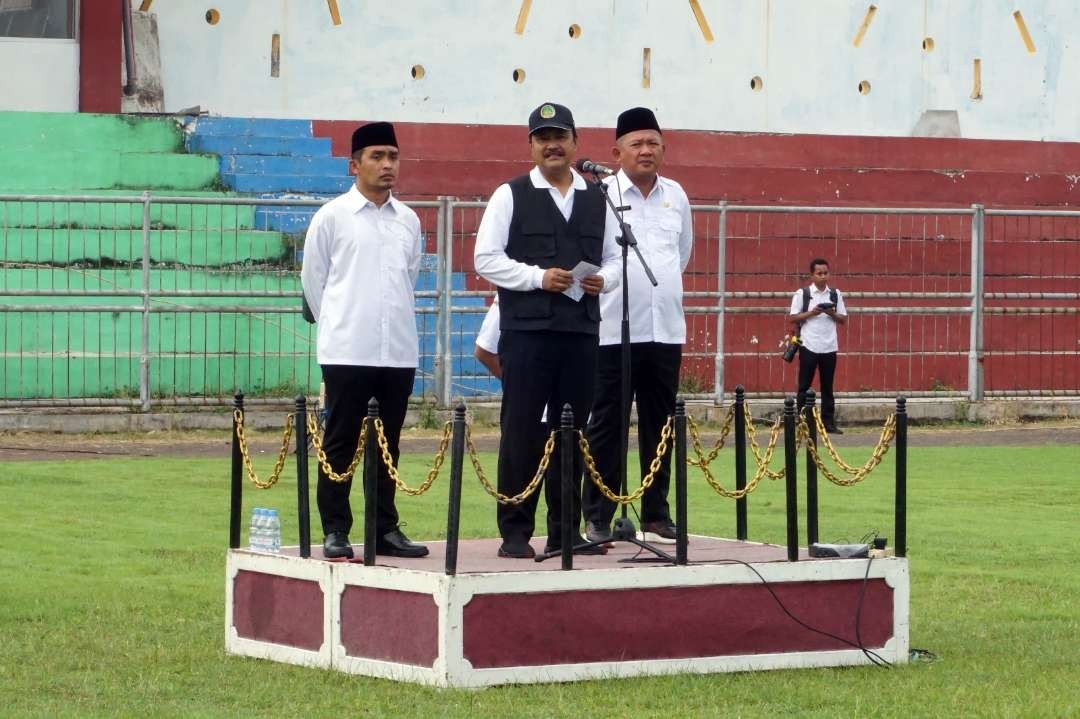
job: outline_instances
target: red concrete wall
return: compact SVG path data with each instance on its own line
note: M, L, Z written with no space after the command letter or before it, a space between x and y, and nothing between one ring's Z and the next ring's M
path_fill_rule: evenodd
M108 113L119 113L121 108L122 23L121 4L118 0L81 0L79 12L80 59L79 112Z

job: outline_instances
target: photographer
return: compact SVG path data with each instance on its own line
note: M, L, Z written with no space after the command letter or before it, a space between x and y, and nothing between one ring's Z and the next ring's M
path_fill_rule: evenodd
M840 291L829 287L829 262L822 258L815 258L810 263L810 274L812 283L796 292L792 300L789 320L796 325L799 338L799 372L797 396L798 407L801 411L805 401L805 394L812 382L816 370L819 376L821 416L827 432L834 434L843 434L836 424L833 385L837 361L838 348L837 325L847 323L847 311Z

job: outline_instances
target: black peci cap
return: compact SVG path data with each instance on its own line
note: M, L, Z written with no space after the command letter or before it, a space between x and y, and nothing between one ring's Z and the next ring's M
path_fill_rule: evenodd
M642 107L635 107L625 111L618 116L615 136L616 140L628 133L640 130L654 130L661 133L659 125L654 114L650 109Z
M552 128L575 132L574 120L571 111L565 106L553 103L544 103L532 112L529 119L529 136L541 129Z
M383 145L398 147L398 144L393 125L388 122L373 122L359 127L353 132L351 155L368 146Z

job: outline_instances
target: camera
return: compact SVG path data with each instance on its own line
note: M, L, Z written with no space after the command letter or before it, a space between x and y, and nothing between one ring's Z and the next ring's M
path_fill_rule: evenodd
M800 343L798 336L793 336L789 338L781 356L783 360L788 363L792 362L799 349Z
M837 304L830 302L822 302L814 307L823 311L835 310Z

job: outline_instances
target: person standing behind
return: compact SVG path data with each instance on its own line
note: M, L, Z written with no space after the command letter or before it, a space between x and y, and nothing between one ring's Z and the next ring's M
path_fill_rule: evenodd
M306 235L301 277L304 297L317 323L317 355L326 388L327 416L323 443L330 466L337 473L345 472L355 454L369 399L376 398L394 465L399 459L399 438L418 363L418 341L415 324L413 289L418 276L421 251L420 224L416 213L391 195L399 167L399 150L393 126L383 121L360 126L353 134L349 170L357 179L349 191L325 204L314 216ZM324 555L329 558L353 557L349 536L353 520L349 500L352 479L344 483L331 481L320 464L317 487L317 502L324 533ZM401 532L394 497L396 488L385 465L379 461L376 526L376 554L417 558L429 554L426 547L412 542Z
M830 268L827 259L815 258L810 263L811 284L796 292L792 300L789 319L798 326L799 345L799 373L797 395L798 408L802 410L805 400L805 394L811 384L816 370L819 378L820 398L820 409L823 423L828 433L843 434L836 422L833 388L838 352L837 325L847 323L847 313L843 298L839 290L829 287Z
M679 183L659 175L665 149L661 131L653 111L640 107L627 110L618 116L612 155L622 169L605 181L617 204L631 206L622 217L632 228L642 254L659 282L653 287L635 253L628 255L628 277L631 365L630 390L637 403L640 470L643 478L648 472L668 416L674 413L685 331L682 274L688 264L693 244L693 229L689 199ZM630 411L629 404L620 410L622 373L621 348L622 292L614 292L601 296L601 323L596 395L587 434L601 476L612 491L620 492L620 458ZM675 532L667 499L670 482L670 448L650 488L642 497L642 530L647 541L674 542ZM586 536L591 542L608 540L615 507L586 476L583 486L582 508L586 523Z
M605 202L599 189L588 184L572 168L577 149L577 131L569 108L546 102L530 114L528 142L535 167L528 173L500 186L491 197L478 229L474 258L476 272L498 287L501 330L498 349L503 388L498 474L498 490L512 496L523 490L542 459L547 430L535 420L547 407L550 430L558 425L564 403L572 405L576 427L582 429L593 400L600 314L597 295L618 287L619 260L614 228L607 222ZM502 542L497 554L502 557L529 558L536 554L531 546L538 495L534 493L519 505L497 505L497 520ZM544 490L548 507L546 552L561 548L561 495L558 448L550 463ZM583 260L599 269L576 280L572 272ZM580 518L579 490L575 490L573 516ZM575 477L580 477L581 461L575 452ZM572 534L576 544L581 542L576 519Z

